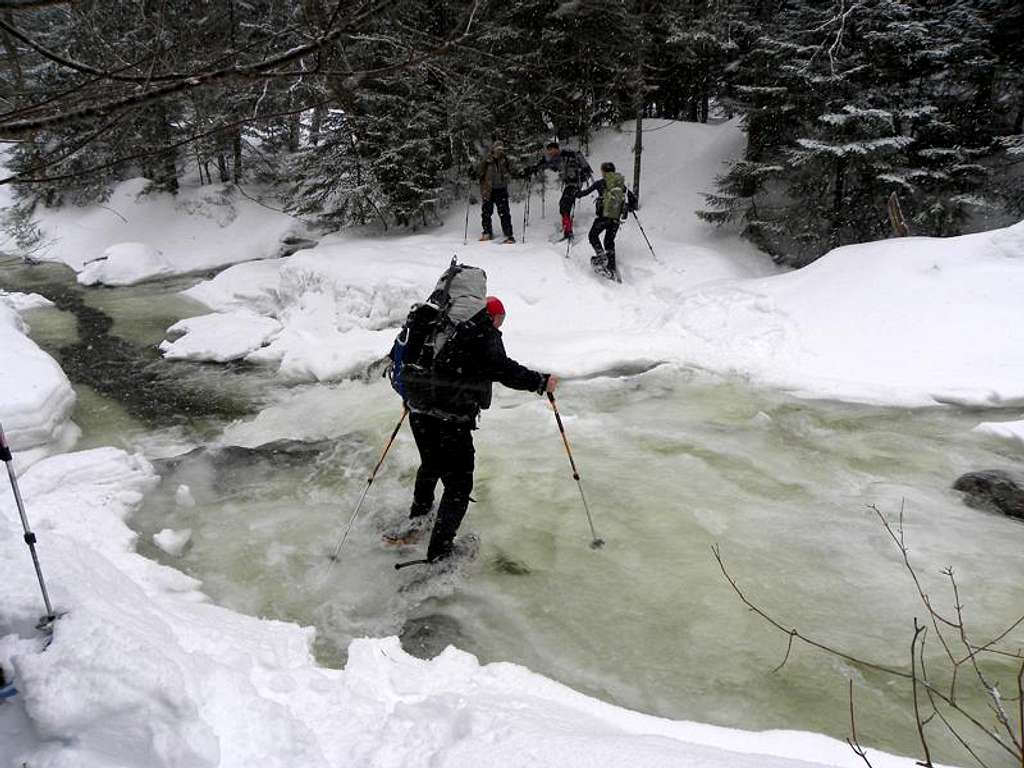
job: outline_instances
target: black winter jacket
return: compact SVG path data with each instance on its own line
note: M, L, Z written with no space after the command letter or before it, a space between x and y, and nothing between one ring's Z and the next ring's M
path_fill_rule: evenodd
M498 382L509 388L542 394L547 384L548 376L527 368L507 356L500 331L495 328L486 310L481 310L477 315L462 323L439 352L434 366L436 407L425 412L444 418L474 422L481 410L489 407L492 399L492 382Z
M545 154L531 169L537 171L545 169L559 173L563 186L580 186L588 179L593 178L593 172L582 153L569 149L561 149L558 157L551 161Z

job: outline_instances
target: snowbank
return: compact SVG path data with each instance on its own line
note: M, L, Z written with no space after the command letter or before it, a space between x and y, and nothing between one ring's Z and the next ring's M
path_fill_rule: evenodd
M245 197L230 185L183 186L177 195L146 191L149 181L139 178L119 183L106 204L36 211L35 219L44 237L43 246L32 257L63 262L79 273L78 281L83 284L126 285L165 275L195 272L249 260L279 256L284 250L282 239L305 232L304 226L290 216L269 209Z
M6 304L19 313L32 309L53 306L53 303L48 299L38 294L28 294L16 292L9 292L0 290L0 301Z
M223 314L245 309L276 319L283 326L268 345L249 354L247 360L271 364L289 379L328 380L356 374L385 353L410 304L424 297L453 254L488 271L490 288L509 308L506 343L511 354L533 367L579 377L647 367L664 361L697 366L808 396L910 406L950 403L1008 405L1024 400L1024 225L957 238L904 238L837 249L803 270L780 274L736 238L705 225L693 215L726 160L742 150L742 135L734 125L667 124L649 137L641 216L656 248L656 258L630 222L619 237L619 262L626 284L613 287L588 271L589 245L580 243L565 260L563 246L549 244L535 209L526 245L461 244L461 221L431 235L382 238L335 237L285 260L238 265L187 293ZM609 158L625 167L632 136L605 131L590 154L595 163ZM592 216L588 200L577 207L577 229L584 231ZM230 338L231 314L207 321L206 338L220 324ZM210 348L202 359L217 359L218 351Z
M123 522L156 478L147 461L117 449L105 448L43 460L24 475L22 486L55 607L61 614L48 648L35 641L32 626L43 610L32 568L9 493L0 496L0 661L20 691L12 703L0 705L0 733L18 735L5 744L5 755L15 765L162 768L367 766L398 768L437 766L698 766L702 768L800 768L804 766L858 766L859 760L844 743L821 736L792 732L754 733L650 717L604 704L512 664L480 665L473 656L450 648L430 662L408 656L395 638L355 640L344 672L316 667L310 653L312 629L239 615L206 603L195 580L134 553L135 536ZM871 752L877 768L910 768L912 761Z
M502 298L509 312L504 330L509 353L531 367L575 378L642 369L664 362L700 367L802 395L871 403L922 406L946 403L1008 406L1024 399L1024 225L956 238L905 238L839 248L803 270L780 273L743 243L704 224L693 215L723 161L743 147L736 127L675 124L651 136L648 167L642 216L658 253L655 258L631 223L625 226L617 244L624 285L609 284L589 272L589 245L579 243L566 258L564 245L548 243L541 223L529 231L525 245L461 244L462 221L432 234L370 239L338 235L287 259L238 265L187 292L223 315L204 319L201 360L227 353L236 311L247 310L275 319L282 327L267 345L248 354L247 360L273 365L288 379L324 381L357 374L385 354L411 303L424 299L453 255L487 270L489 290ZM622 162L631 137L606 132L591 157ZM591 205L580 201L576 227L584 232L592 218Z
M38 347L27 335L27 327L8 301L0 300L0 420L12 446L18 453L18 466L23 467L56 450L69 450L78 436L78 429L70 420L76 397L65 374L53 358ZM17 300L24 306L24 300Z
M1024 401L1024 222L1009 228L954 238L902 238L836 249L804 269L771 278L717 286L693 292L683 298L676 318L665 328L690 337L689 360L714 369L746 374L761 382L807 395L876 403L915 406L954 403L970 405L1012 405Z

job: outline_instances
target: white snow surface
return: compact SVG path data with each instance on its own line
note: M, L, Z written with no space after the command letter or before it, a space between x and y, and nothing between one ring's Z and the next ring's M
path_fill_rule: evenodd
M45 239L32 257L63 262L79 273L78 281L83 284L127 285L162 276L195 272L254 259L275 257L281 253L283 237L305 232L305 227L292 217L263 206L245 196L231 185L182 186L178 194L146 191L150 182L138 177L118 184L107 202L99 205L37 210L35 219Z
M5 303L19 313L32 309L48 307L53 306L53 303L48 299L38 294L28 294L16 292L9 292L0 290L0 302Z
M207 603L194 579L135 554L135 535L123 522L157 478L145 459L111 447L48 458L24 473L22 487L56 612L61 614L48 647L36 639L33 625L42 612L41 599L11 497L0 495L0 662L20 691L13 703L0 705L0 734L15 734L3 747L10 764L47 768L208 768L368 766L390 768L494 766L760 768L859 765L859 760L843 742L813 734L783 731L755 733L645 716L597 701L516 665L503 663L481 666L473 656L450 647L430 662L407 656L396 638L355 640L344 671L318 668L310 652L313 629L243 616ZM912 761L870 752L877 768L910 768Z
M78 429L70 420L75 401L75 394L67 377L54 359L40 348L27 336L28 328L11 303L0 299L0 422L17 457L17 467L24 467L54 451L71 449L78 436Z
M249 309L239 309L222 314L218 313L185 319L168 328L168 334L183 334L176 341L162 341L160 348L168 359L201 360L223 362L242 358L261 347L281 330L281 323L272 318L257 314Z
M236 265L186 293L224 315L205 321L200 359L216 359L232 338L233 313L245 309L277 320L282 327L267 345L248 354L246 360L274 365L286 379L326 381L356 374L386 353L412 302L424 300L453 254L488 271L488 290L502 299L509 313L504 328L508 353L530 367L574 378L642 368L664 362L700 367L802 395L881 404L923 406L945 403L1004 406L1024 400L1024 225L956 238L904 238L838 248L803 270L780 273L738 239L701 222L694 215L725 159L741 153L744 139L735 125L670 124L648 137L641 217L658 255L653 257L632 221L624 226L617 242L622 286L598 279L589 270L590 245L581 242L564 259L564 246L547 242L553 202L548 200L548 218L540 221L535 200L527 243L507 246L490 243L462 245L459 216L432 234L368 238L351 235L326 237L319 246L285 259ZM589 155L595 164L608 158L627 168L631 136L608 132ZM589 198L577 204L577 231L586 232L592 217ZM513 208L518 235L522 219Z

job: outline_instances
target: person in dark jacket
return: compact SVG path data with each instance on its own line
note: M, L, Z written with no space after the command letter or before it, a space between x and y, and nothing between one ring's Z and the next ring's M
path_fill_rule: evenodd
M438 354L436 366L440 375L437 398L438 405L426 411L411 407L410 422L421 461L416 477L408 533L391 538L392 543L409 543L416 539L432 508L437 484L440 479L444 489L427 549L427 560L434 562L451 554L454 537L466 512L473 483L475 452L471 433L482 410L490 407L493 381L510 388L542 394L554 391L558 383L557 376L534 371L507 357L499 329L505 318L505 310L500 300L492 296L486 298L486 307L460 325Z
M562 192L559 202L559 212L561 216L563 239L571 239L573 235L572 213L577 193L583 184L593 177L593 172L582 153L567 149L561 149L557 142L549 142L546 147L545 155L531 168L531 172L541 170L551 170L559 174L562 185Z
M515 242L509 205L509 193L508 186L513 172L503 144L499 141L495 141L477 169L478 180L480 185L482 233L479 239L484 242L493 239L492 220L493 212L496 206L504 238L503 243L510 244Z

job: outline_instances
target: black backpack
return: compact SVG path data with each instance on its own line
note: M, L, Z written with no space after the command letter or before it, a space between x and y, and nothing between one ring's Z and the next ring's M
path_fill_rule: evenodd
M426 302L413 305L390 351L387 372L392 387L400 395L407 406L414 410L430 411L445 408L447 399L445 392L444 376L438 376L439 354L459 327L449 316L452 305L451 287L454 280L464 270L474 270L478 268L458 264L454 258L450 266L441 277L437 286Z

